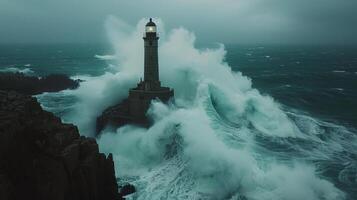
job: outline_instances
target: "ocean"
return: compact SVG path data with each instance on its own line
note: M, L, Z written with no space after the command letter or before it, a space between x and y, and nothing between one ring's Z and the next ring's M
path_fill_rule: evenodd
M116 133L104 133L98 140L101 151L114 154L118 180L134 184L138 190L132 199L351 199L357 199L357 47L351 46L250 45L226 44L208 48L209 44L194 46L190 41L174 50L169 47L177 40L174 35L165 39L159 52L162 83L175 89L177 98L176 105L165 106L156 101L149 112L155 122L154 127L148 130L130 126L119 129ZM77 124L84 135L91 136L95 118L105 107L123 99L128 89L135 85L140 76L142 64L141 54L134 41L132 49L138 49L138 53L123 53L129 44L104 45L91 44L11 45L0 45L0 71L24 72L29 75L43 76L54 73L60 73L85 80L78 90L44 94L36 96L44 109L53 112L65 122ZM186 55L180 55L179 50L186 51Z
M357 128L357 47L351 46L306 46L250 45L238 45L226 44L227 53L226 60L234 71L239 71L253 80L253 86L263 93L272 96L279 102L290 107L297 109L324 120L338 123L350 127ZM86 75L95 76L102 75L109 67L109 63L100 59L95 55L104 55L112 53L112 49L109 45L87 44L62 44L58 45L0 45L0 71L19 71L32 72L36 75L43 76L54 73L61 73L71 76Z

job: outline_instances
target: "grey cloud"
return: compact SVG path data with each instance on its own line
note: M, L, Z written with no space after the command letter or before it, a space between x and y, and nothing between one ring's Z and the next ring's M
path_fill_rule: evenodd
M250 43L333 43L344 44L357 43L357 15L355 11L357 7L357 1L353 0L193 0L132 0L128 1L118 0L27 0L0 0L0 43L29 43L60 43L64 42L73 43L80 42L99 43L105 41L104 22L108 15L115 15L133 24L143 17L155 16L163 19L168 29L176 27L183 26L196 33L199 42Z

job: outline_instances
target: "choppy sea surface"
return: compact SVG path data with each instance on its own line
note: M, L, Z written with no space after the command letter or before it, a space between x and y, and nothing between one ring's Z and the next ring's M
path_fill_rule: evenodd
M227 53L226 60L234 71L239 71L253 80L253 86L263 93L273 96L281 103L330 121L336 121L340 124L357 127L357 47L349 46L279 46L275 45L267 46L251 46L226 44ZM18 71L41 76L53 73L62 73L72 76L85 75L96 76L101 75L111 66L106 61L100 59L100 55L110 54L113 50L105 45L85 44L64 44L60 45L0 45L0 71Z
M114 152L118 179L133 183L138 189L138 193L130 198L137 199L351 199L357 199L357 47L347 46L318 46L236 45L228 44L208 50L203 46L178 47L191 52L174 60L170 56L175 55L167 45L181 38L173 33L172 38L167 39L160 51L160 68L164 69L161 76L165 84L175 89L178 100L175 105L166 106L157 102L153 104L150 114L156 123L150 130L130 126L119 129L116 133L105 133L98 141L103 152ZM37 98L45 109L55 113L65 121L78 125L81 131L90 134L96 116L107 106L116 102L125 97L127 89L134 85L137 80L136 71L126 67L119 70L115 66L135 65L139 70L141 62L136 62L141 56L128 55L121 57L122 50L108 47L104 45L64 44L66 45L0 45L0 71L18 72L42 76L53 73L63 73L86 81L77 91L68 91L38 95ZM174 66L171 71L165 69L170 64ZM186 58L188 62L180 62Z

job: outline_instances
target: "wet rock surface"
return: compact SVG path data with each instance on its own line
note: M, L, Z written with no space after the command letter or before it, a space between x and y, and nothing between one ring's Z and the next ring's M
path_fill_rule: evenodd
M113 159L110 153L108 157L99 152L95 139L80 136L76 126L69 124L63 124L60 119L56 117L51 113L43 111L36 99L28 96L13 92L0 91L0 199L5 200L29 199L44 200L111 200L122 199L118 191L118 187L115 176ZM128 188L132 191L133 188Z

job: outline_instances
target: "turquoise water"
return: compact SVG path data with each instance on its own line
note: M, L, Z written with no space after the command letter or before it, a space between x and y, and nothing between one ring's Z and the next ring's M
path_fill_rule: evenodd
M105 46L101 45L72 44L50 45L0 45L0 69L13 68L17 68L21 69L28 68L34 71L36 74L41 76L53 73L61 73L71 75L93 75L93 76L102 74L107 64L101 60L95 58L94 55L110 51Z
M240 71L252 79L254 88L258 88L260 92L271 95L283 104L309 113L321 119L329 121L336 121L342 125L357 127L357 47L329 46L258 46L234 45L226 44L227 53L226 60L234 71ZM106 45L84 44L65 44L61 45L0 45L0 70L5 70L9 68L29 69L38 75L45 75L53 73L63 73L71 76L80 75L86 75L97 76L103 74L110 64L110 62L98 59L94 55L105 55L113 53L112 49Z
M179 79L185 76L199 78L195 71L206 75L209 83L203 82L198 85L187 81L188 87L171 80L170 86L175 88L176 95L189 93L189 88L197 89L198 94L195 100L180 98L189 101L175 108L167 108L160 105L154 105L154 113L157 121L151 129L146 130L134 127L121 128L117 134L111 133L104 134L98 141L101 151L113 153L119 179L130 182L138 188L137 199L327 199L344 199L335 187L342 191L347 199L357 199L357 154L356 149L357 103L357 52L355 47L256 46L226 45L227 54L225 60L234 71L239 71L252 80L253 89L246 85L251 83L241 76L235 77L222 66L219 59L207 64L205 56L200 55L197 64L202 66L190 66L173 70L176 74L170 78ZM78 90L46 94L37 96L43 107L61 117L64 121L74 123L82 130L84 121L93 126L94 120L102 108L118 100L121 94L127 94L127 88L131 87L124 74L104 74L115 61L100 59L100 55L112 55L113 51L105 46L97 45L13 45L0 47L0 71L22 71L30 75L44 75L52 73L63 73L73 76L83 77L87 80ZM216 68L217 74L211 74ZM272 96L275 101L271 100L268 95ZM206 70L214 70L206 74ZM258 89L262 96L254 88Z
M283 104L312 113L313 115L326 120L337 120L343 124L356 127L357 121L357 47L329 46L283 46L253 47L241 47L238 45L227 45L228 51L227 60L234 69L242 72L253 80L254 87L259 88L260 91L271 95Z

